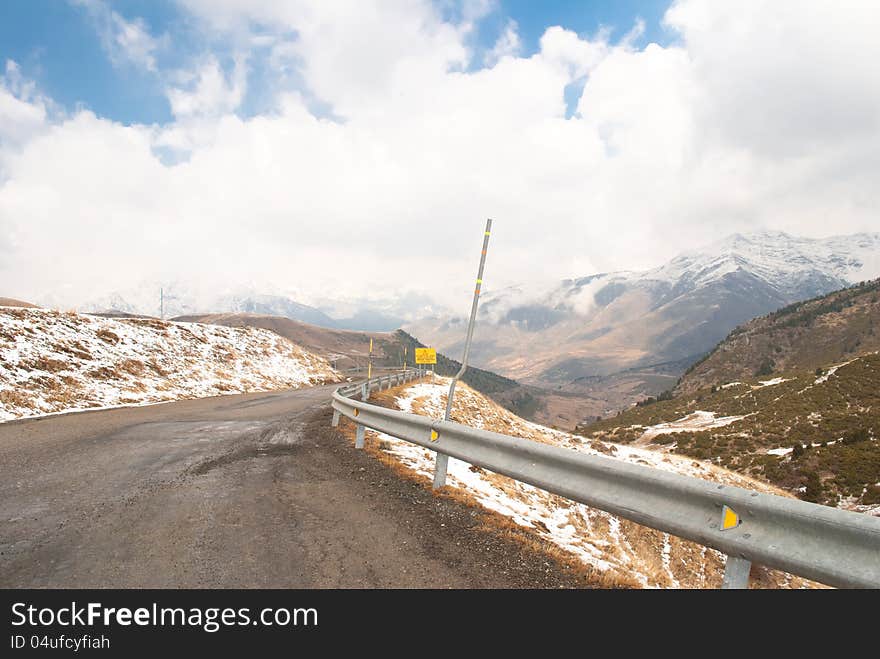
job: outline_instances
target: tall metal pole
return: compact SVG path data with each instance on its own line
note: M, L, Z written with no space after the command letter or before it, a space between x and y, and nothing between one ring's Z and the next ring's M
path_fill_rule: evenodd
M366 396L364 397L364 401L369 396L370 385L369 381L372 377L372 368L373 346L373 339L371 336L369 344L368 362L367 379L368 381L366 391Z
M492 219L487 219L473 300L463 357L461 366L458 372L451 381L444 418L445 421L450 421L456 382L466 373L470 348L473 334L487 251L491 231ZM445 485L448 460L448 455L437 452L433 488L437 489Z
M160 287L160 319L164 321L164 289Z

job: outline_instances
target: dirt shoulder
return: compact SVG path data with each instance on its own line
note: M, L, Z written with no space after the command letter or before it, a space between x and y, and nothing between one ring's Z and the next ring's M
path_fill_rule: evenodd
M591 587L590 579L572 562L566 561L549 545L543 548L535 544L533 538L503 516L475 505L470 505L448 489L436 494L421 481L381 457L369 443L366 451L354 450L347 422L343 420L340 431L330 427L331 410L327 409L316 414L312 421L313 436L322 438L322 445L335 447L321 454L332 460L331 470L356 482L372 502L374 509L385 518L399 520L417 543L412 549L414 557L421 555L440 562L458 574L470 588L578 588Z

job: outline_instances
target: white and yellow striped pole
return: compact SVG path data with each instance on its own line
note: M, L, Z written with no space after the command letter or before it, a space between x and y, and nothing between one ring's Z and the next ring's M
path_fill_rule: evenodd
M476 315L482 283L483 275L492 223L492 219L487 219L473 300L461 368L451 381L445 413L444 420L450 421L456 383L463 376L467 369L468 358L474 329ZM448 455L437 452L433 488L438 489L445 485L448 460Z

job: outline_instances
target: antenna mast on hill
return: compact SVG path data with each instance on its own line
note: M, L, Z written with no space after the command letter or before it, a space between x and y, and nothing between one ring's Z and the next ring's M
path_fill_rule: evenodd
M160 287L160 319L164 321L164 289Z

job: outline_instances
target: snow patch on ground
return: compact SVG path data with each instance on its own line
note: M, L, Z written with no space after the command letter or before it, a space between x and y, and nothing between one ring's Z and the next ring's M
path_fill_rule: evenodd
M752 389L756 389L770 386L774 386L794 379L796 378L787 378L777 377L772 379L764 381L759 381L759 385L752 385Z
M658 435L670 433L689 432L695 432L722 427L743 419L746 416L736 416L716 417L716 413L698 410L676 421L662 423L647 427L637 441L645 444Z
M114 319L42 309L1 308L0 313L0 421L81 410L140 405L188 398L302 387L341 379L326 361L269 330L245 327L237 328L191 323L178 323L147 319Z
M823 384L821 383L827 382L829 378L835 374L837 370L855 361L858 358L830 367L826 373L819 377L814 381L814 385Z

